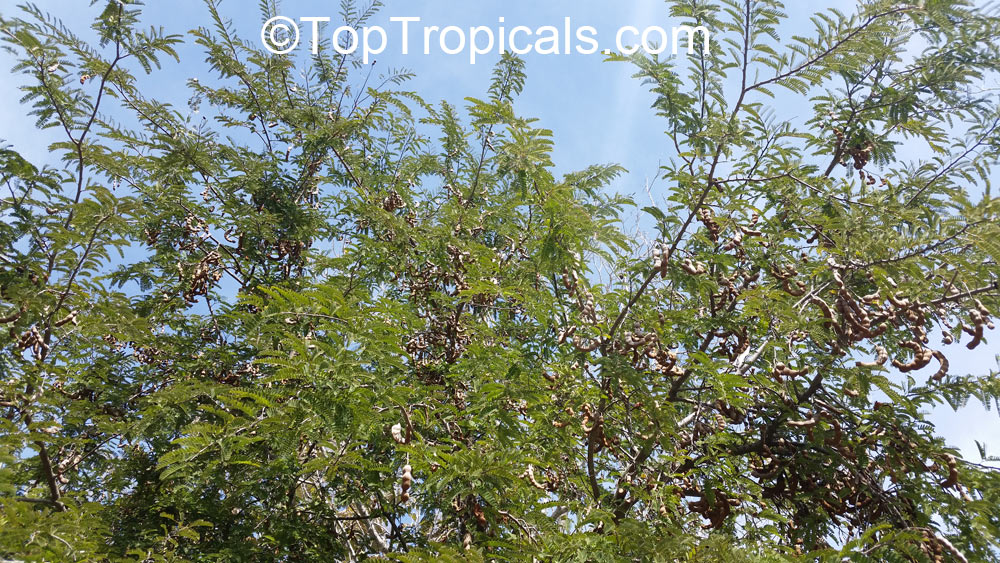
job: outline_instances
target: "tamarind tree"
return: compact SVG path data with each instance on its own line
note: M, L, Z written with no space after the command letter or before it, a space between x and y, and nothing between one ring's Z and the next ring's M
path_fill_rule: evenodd
M51 162L30 163L12 146L0 148L0 324L0 557L28 561L324 561L387 557L399 560L995 561L1000 553L1000 473L946 445L926 416L930 407L1000 398L1000 376L988 365L975 374L953 373L948 360L988 343L1000 305L1000 203L988 187L1000 149L997 79L1000 17L962 0L861 0L847 12L819 12L812 32L794 35L777 0L673 0L670 15L713 32L711 52L669 60L647 55L615 56L649 85L668 143L659 181L664 204L646 207L649 241L628 234L626 219L634 203L607 188L622 168L601 164L559 177L553 172L551 133L513 109L526 80L522 60L504 55L485 94L459 109L403 90L406 73L380 73L327 45L308 60L272 55L234 31L216 0L207 2L207 25L189 33L213 73L190 81L187 111L156 97L160 60L177 58L186 37L144 27L137 2L108 1L87 33L29 6L0 17L0 36L26 82L23 101L41 129L58 131ZM344 2L344 22L359 27L373 14ZM796 102L812 113L795 117L782 111ZM261 17L277 13L265 0Z

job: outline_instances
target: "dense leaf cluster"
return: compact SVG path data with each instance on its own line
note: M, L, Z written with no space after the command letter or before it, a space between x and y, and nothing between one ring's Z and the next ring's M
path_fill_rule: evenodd
M1000 203L988 186L999 152L1000 103L988 86L1000 67L1000 17L959 0L862 0L851 13L817 13L812 34L788 37L778 0L673 0L672 15L714 31L715 49L690 59L623 57L649 85L672 152L660 175L664 204L645 207L648 239L630 234L626 219L632 201L607 189L622 168L599 164L558 178L553 172L551 133L514 110L525 83L522 60L505 56L485 94L460 109L403 91L406 73L385 74L328 48L306 62L270 54L233 31L215 0L206 3L210 26L190 32L212 73L189 81L189 108L174 107L148 87L164 58L177 58L184 37L144 27L136 2L109 1L87 36L30 6L0 17L0 36L27 82L24 100L40 128L60 131L51 163L29 163L11 147L0 149L0 413L0 557L36 561L324 561L386 556L400 560L994 561L1000 551L1000 473L961 457L937 436L925 413L934 405L998 401L1000 376L985 366L979 375L951 374L948 357L987 344L1000 306ZM812 116L784 115L780 103L804 97ZM343 21L357 27L373 15L344 2Z

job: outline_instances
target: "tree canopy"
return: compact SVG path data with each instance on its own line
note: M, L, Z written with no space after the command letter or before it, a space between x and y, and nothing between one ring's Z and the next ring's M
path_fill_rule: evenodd
M981 460L968 460L936 434L928 408L998 402L1000 377L990 365L973 374L951 373L948 359L988 342L1000 307L1000 201L989 189L1000 149L998 13L962 0L860 0L848 10L817 13L809 30L788 29L778 0L671 0L669 15L713 31L711 52L676 58L612 55L608 64L631 64L653 93L667 148L658 181L667 204L644 207L609 188L623 169L604 163L558 177L554 171L552 133L515 110L526 80L523 60L505 54L484 93L457 108L405 90L407 73L384 74L327 47L309 59L273 55L235 30L218 1L206 2L206 24L185 35L147 27L138 2L115 0L96 7L90 32L29 5L0 15L0 38L26 82L22 103L41 129L59 131L49 162L29 162L11 145L0 149L0 557L28 561L328 561L387 557L394 560L693 561L995 561L1000 555L1000 474ZM213 76L188 82L189 108L177 107L146 85L187 41L198 45ZM343 21L358 27L374 13L344 0ZM812 114L787 116L782 103L801 98ZM636 237L628 217L641 211L647 237ZM277 8L263 1L263 20Z

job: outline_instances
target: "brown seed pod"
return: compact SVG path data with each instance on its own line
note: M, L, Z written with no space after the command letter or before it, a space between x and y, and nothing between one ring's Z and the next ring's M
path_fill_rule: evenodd
M974 302L979 313L985 318L989 318L992 314L983 304L979 299L975 299Z
M73 310L69 314L53 323L53 326L58 327L64 326L65 324L70 323L77 325L77 311Z
M946 378L949 368L949 362L942 352L938 351L933 351L932 353L933 357L939 361L940 367L938 371L932 377L933 380L937 382L941 381L945 376Z
M780 382L784 380L784 377L788 377L793 378L803 376L809 372L810 368L806 367L798 369L793 369L787 366L783 363L776 363L773 369L772 374L775 379Z
M807 287L805 283L800 280L795 280L795 287L793 287L788 279L784 279L782 282L782 286L785 291L791 295L795 297L800 297L805 295Z
M700 262L694 262L690 259L686 259L682 261L680 266L682 270L692 275L700 275L708 272L704 264Z
M724 431L728 425L726 418L719 412L714 413L714 417L716 424L717 429L720 431Z
M967 344L967 349L975 349L982 341L984 334L984 327L985 323L983 314L978 310L974 310L969 312L970 318L974 324L974 328L970 329L963 325L963 329L972 335L973 339Z
M855 363L857 367L875 367L884 365L888 359L888 354L885 348L881 345L877 345L876 350L877 356L875 362L863 362L859 361Z
M829 305L824 301L815 296L810 296L809 302L817 306L821 311L826 320L824 324L827 328L834 328L837 326L834 322L834 315Z
M0 318L0 324L7 324L16 322L27 308L23 307L19 309L16 309L8 315Z
M476 521L477 526L480 531L485 531L487 527L487 521L482 507L477 502L473 501L472 506L472 512L474 517Z
M576 330L576 326L571 326L567 329L561 329L558 333L557 342L562 345L569 337L573 336Z
M703 207L698 210L698 218L705 226L709 233L709 237L712 242L717 242L721 229L717 222L714 219L712 211L708 207Z
M946 461L949 473L947 478L939 483L942 488L948 488L956 486L958 482L958 476L957 461L954 455L946 453L944 457Z
M931 350L923 347L921 343L913 340L909 341L900 342L900 347L908 348L914 351L914 359L908 363L904 363L897 359L892 360L892 365L900 371L905 373L906 372L918 370L928 365L934 356Z
M522 475L522 477L526 477L532 486L540 490L548 492L548 489L537 480L534 474L533 466L529 464L526 470Z
M742 230L735 233L731 239L723 246L723 251L729 252L738 247L742 247L743 237L743 232Z
M402 444L406 444L406 438L404 435L402 425L396 422L391 428L391 433L392 437L397 443Z
M573 337L573 344L576 349L581 352L590 352L597 349L600 345L600 339L595 339L585 343L578 334Z
M804 427L809 428L816 425L817 421L815 417L804 420L796 421L787 421L788 425L796 427Z
M751 474L755 477L762 480L770 480L779 476L783 469L781 465L771 462L773 464L762 469L751 468Z
M410 498L408 492L410 489L412 482L411 466L407 464L403 466L402 471L403 471L400 484L401 488L401 503L406 503Z
M661 243L653 247L653 266L656 271L657 269L662 279L665 278L668 272L668 266L667 253L669 250L667 246Z

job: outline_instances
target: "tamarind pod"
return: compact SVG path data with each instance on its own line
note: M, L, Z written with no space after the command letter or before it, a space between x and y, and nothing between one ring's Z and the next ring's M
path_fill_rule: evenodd
M390 433L392 437L397 443L401 444L405 444L407 441L403 433L401 424L397 423L391 427Z
M875 362L863 362L859 361L855 363L857 367L876 367L884 365L888 358L888 354L885 348L881 345L877 345L876 348L877 357Z
M815 296L811 296L809 300L812 304L816 305L821 311L826 320L824 324L827 328L836 327L834 323L834 315L828 304L824 301Z
M869 312L865 308L861 306L859 302L847 296L845 298L846 304L858 320L858 322L866 328L870 328L871 320Z
M76 317L77 313L76 310L72 311L64 317L54 322L53 325L55 327L60 327L70 322L76 322Z
M791 426L798 427L810 427L814 426L817 422L816 418L814 417L808 419L799 421L788 421L787 424Z
M17 321L25 310L25 308L23 307L19 309L15 309L10 315L4 317L0 317L0 324L7 324L12 323Z
M805 285L802 281L797 281L797 289L793 289L789 283L789 280L785 279L782 282L782 286L785 291L791 295L795 297L800 297L806 293Z
M978 323L975 327L973 334L973 339L967 344L967 348L971 350L976 348L981 342L983 338L984 334L984 329L982 323Z
M478 503L473 503L473 514L476 520L477 524L481 531L485 531L487 525L487 521L484 512L482 508Z
M697 501L691 501L687 503L689 509L693 512L701 513L707 510L709 508L708 506L707 499L703 498Z
M26 331L21 337L18 343L18 349L23 350L34 345L36 341L36 337L34 332L30 331Z
M785 493L786 487L786 482L784 478L779 478L773 487L762 487L762 498L776 498L780 497Z
M584 344L581 338L578 335L573 337L573 344L576 349L581 352L590 352L598 348L600 344L600 341L596 339L586 344Z
M950 472L948 477L944 480L939 483L942 488L949 488L955 486L957 482L958 477L957 472Z
M839 447L842 442L842 429L838 421L834 418L830 417L829 421L833 427L834 431L834 435L826 439L826 443L827 445L835 448Z
M951 542L947 538L940 536L936 538L939 545L942 545L950 551L960 563L969 563L969 562L965 555Z
M705 273L706 271L704 264L697 262L693 262L689 259L685 259L680 265L681 269L688 273L692 275L700 275Z
M880 324L877 324L874 329L870 329L865 337L869 338L875 338L885 333L889 327L887 322L880 322Z
M935 382L939 382L947 375L949 368L949 361L941 351L934 351L932 354L934 358L938 360L940 364L939 370L931 377Z
M980 314L984 317L989 317L993 314L985 307L979 299L975 299L974 302L975 305Z
M928 365L933 357L933 353L929 350L924 348L919 342L913 341L900 342L900 346L914 350L914 359L908 363L904 363L897 359L892 360L892 365L902 372L906 372L918 370Z
M838 296L836 303L836 307L842 318L852 332L858 332L864 334L868 332L868 329L859 321L854 312L847 302L842 296Z
M888 300L891 304L899 309L903 309L907 308L910 304L909 300L905 298L901 298L899 294L895 294L889 293L887 297Z
M837 286L843 290L845 288L845 284L838 269L836 268L831 269L833 279ZM832 259L829 261L832 262Z
M408 464L403 466L403 471L400 484L401 492L400 499L402 503L407 503L410 497L408 492L411 488L412 482L411 466Z
M565 343L568 338L574 334L576 329L575 325L567 329L563 329L559 331L557 341L560 345L561 344Z
M737 232L723 247L723 251L727 252L732 250L742 245L743 236L743 232Z
M768 480L773 479L779 475L783 468L775 462L773 460L769 469L765 468L761 470L751 467L751 474L761 480Z

